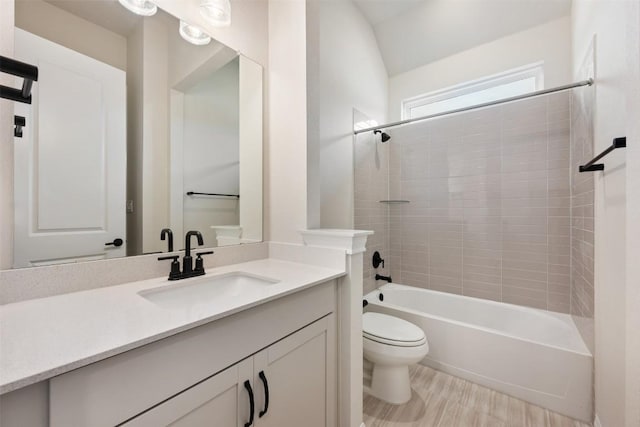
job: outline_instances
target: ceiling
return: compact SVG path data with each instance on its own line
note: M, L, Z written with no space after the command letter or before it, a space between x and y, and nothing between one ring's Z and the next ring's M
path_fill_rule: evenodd
M128 11L115 0L82 1L78 0L43 0L48 3L95 24L103 27L122 36L127 37L133 30L142 18L142 17Z
M425 2L422 0L354 0L354 2L365 16L371 25L374 26L384 21L399 15Z
M373 28L389 76L393 76L465 50L550 21L571 14L571 0L353 0Z

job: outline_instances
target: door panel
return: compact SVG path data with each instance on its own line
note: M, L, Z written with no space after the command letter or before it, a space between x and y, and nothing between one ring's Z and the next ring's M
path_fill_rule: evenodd
M164 426L181 427L241 427L248 420L249 412L247 393L243 385L245 380L249 379L253 370L253 359L248 359L225 370L142 414L123 425L123 427L160 427Z
M105 102L102 84L95 79L56 64L40 60L39 67L40 77L37 110L37 136L34 140L33 162L38 165L37 184L34 189L36 196L37 222L39 231L60 230L104 229L106 222L105 204L106 200L105 173L105 119L102 109Z
M327 392L328 388L328 321L324 318L255 355L255 372L254 383L258 390L256 408L257 427L325 427L333 424L328 418L329 409L328 399L336 396L329 397ZM265 408L265 392L258 374L263 371L268 382L269 396L269 404L267 412L262 418L257 414Z
M15 113L26 117L23 138L15 138L15 238L14 267L22 267L80 260L117 257L126 255L126 244L118 247L104 245L118 237L125 240L126 126L126 72L22 30L15 29L16 59L39 66L39 80L33 86L33 101L32 105L16 103Z

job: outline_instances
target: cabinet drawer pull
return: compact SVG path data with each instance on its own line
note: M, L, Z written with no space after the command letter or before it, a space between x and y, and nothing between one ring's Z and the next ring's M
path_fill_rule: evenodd
M269 407L269 389L267 380L264 371L260 371L259 373L259 377L263 383L265 396L265 401L264 408L259 414L260 418L264 416L267 412Z
M244 386L247 391L249 395L250 407L250 418L248 422L244 424L244 427L249 427L253 424L254 418L255 404L253 391L249 380L244 381Z

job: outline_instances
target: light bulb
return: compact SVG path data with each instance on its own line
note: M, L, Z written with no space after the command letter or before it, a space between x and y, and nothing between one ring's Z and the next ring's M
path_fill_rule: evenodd
M200 13L212 26L219 27L225 27L230 25L231 21L231 6L229 0L201 0L200 5Z
M205 45L210 43L211 37L198 27L187 23L181 20L180 22L179 33L185 40L195 45Z
M136 14L144 16L150 16L154 15L157 11L157 6L152 2L148 0L119 0L120 4L130 11Z

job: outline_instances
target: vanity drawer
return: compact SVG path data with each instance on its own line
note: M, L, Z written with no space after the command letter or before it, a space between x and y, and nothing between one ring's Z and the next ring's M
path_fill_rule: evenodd
M227 317L54 378L50 380L50 427L82 426L87 427L117 425L268 346L278 340L336 310L336 281L331 281Z

